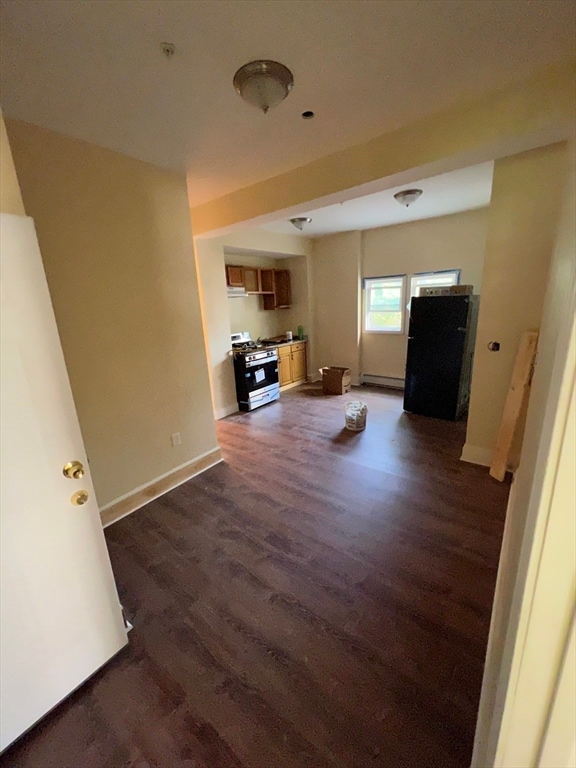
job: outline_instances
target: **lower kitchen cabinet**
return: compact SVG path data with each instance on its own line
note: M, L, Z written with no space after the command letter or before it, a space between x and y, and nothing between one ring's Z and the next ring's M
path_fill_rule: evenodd
M294 342L296 343L283 345L278 347L279 381L280 387L305 381L307 376L306 349L306 342Z
M292 364L290 352L290 347L286 346L278 349L279 355L278 361L279 379L280 388L288 384L292 383ZM283 354L281 354L281 349L287 351Z
M292 381L301 381L305 380L307 375L306 352L306 348L305 343L292 344L292 353L291 357L292 367Z

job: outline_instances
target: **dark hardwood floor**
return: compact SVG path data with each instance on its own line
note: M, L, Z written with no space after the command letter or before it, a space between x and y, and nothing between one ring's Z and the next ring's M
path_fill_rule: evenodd
M128 648L1 758L3 766L18 768L451 768L469 767L508 488L490 478L487 470L458 461L466 426L403 414L400 395L364 388L351 394L369 404L367 430L357 434L344 431L343 403L352 396L323 396L317 387L307 386L283 394L281 401L253 413L230 416L217 425L225 461L107 529L106 534L123 604L135 625Z

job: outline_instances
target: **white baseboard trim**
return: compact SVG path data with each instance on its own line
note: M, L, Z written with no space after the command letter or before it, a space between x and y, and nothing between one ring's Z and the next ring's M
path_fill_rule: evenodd
M389 377L377 375L362 374L361 379L361 384L368 384L390 388L403 390L405 386L405 380L402 378Z
M188 462L165 473L149 483L138 487L100 508L100 516L104 528L130 514L153 500L159 497L213 466L223 461L220 448L218 447L203 454Z
M237 403L232 405L226 406L222 408L216 409L214 414L215 420L219 420L239 411Z
M490 466L492 457L492 451L491 449L470 445L466 443L463 448L461 458L462 461L488 467Z

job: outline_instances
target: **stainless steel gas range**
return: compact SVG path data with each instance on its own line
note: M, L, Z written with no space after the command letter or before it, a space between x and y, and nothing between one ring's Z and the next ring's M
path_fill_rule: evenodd
M279 399L278 355L277 350L261 346L252 341L248 332L244 332L231 335L237 398L239 409L245 411L251 411L261 406Z

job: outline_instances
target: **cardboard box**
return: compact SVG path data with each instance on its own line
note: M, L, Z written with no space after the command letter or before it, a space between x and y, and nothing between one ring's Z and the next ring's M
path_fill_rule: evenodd
M322 376L323 393L328 394L335 394L340 395L349 392L351 387L351 371L349 368L329 366L319 369Z

